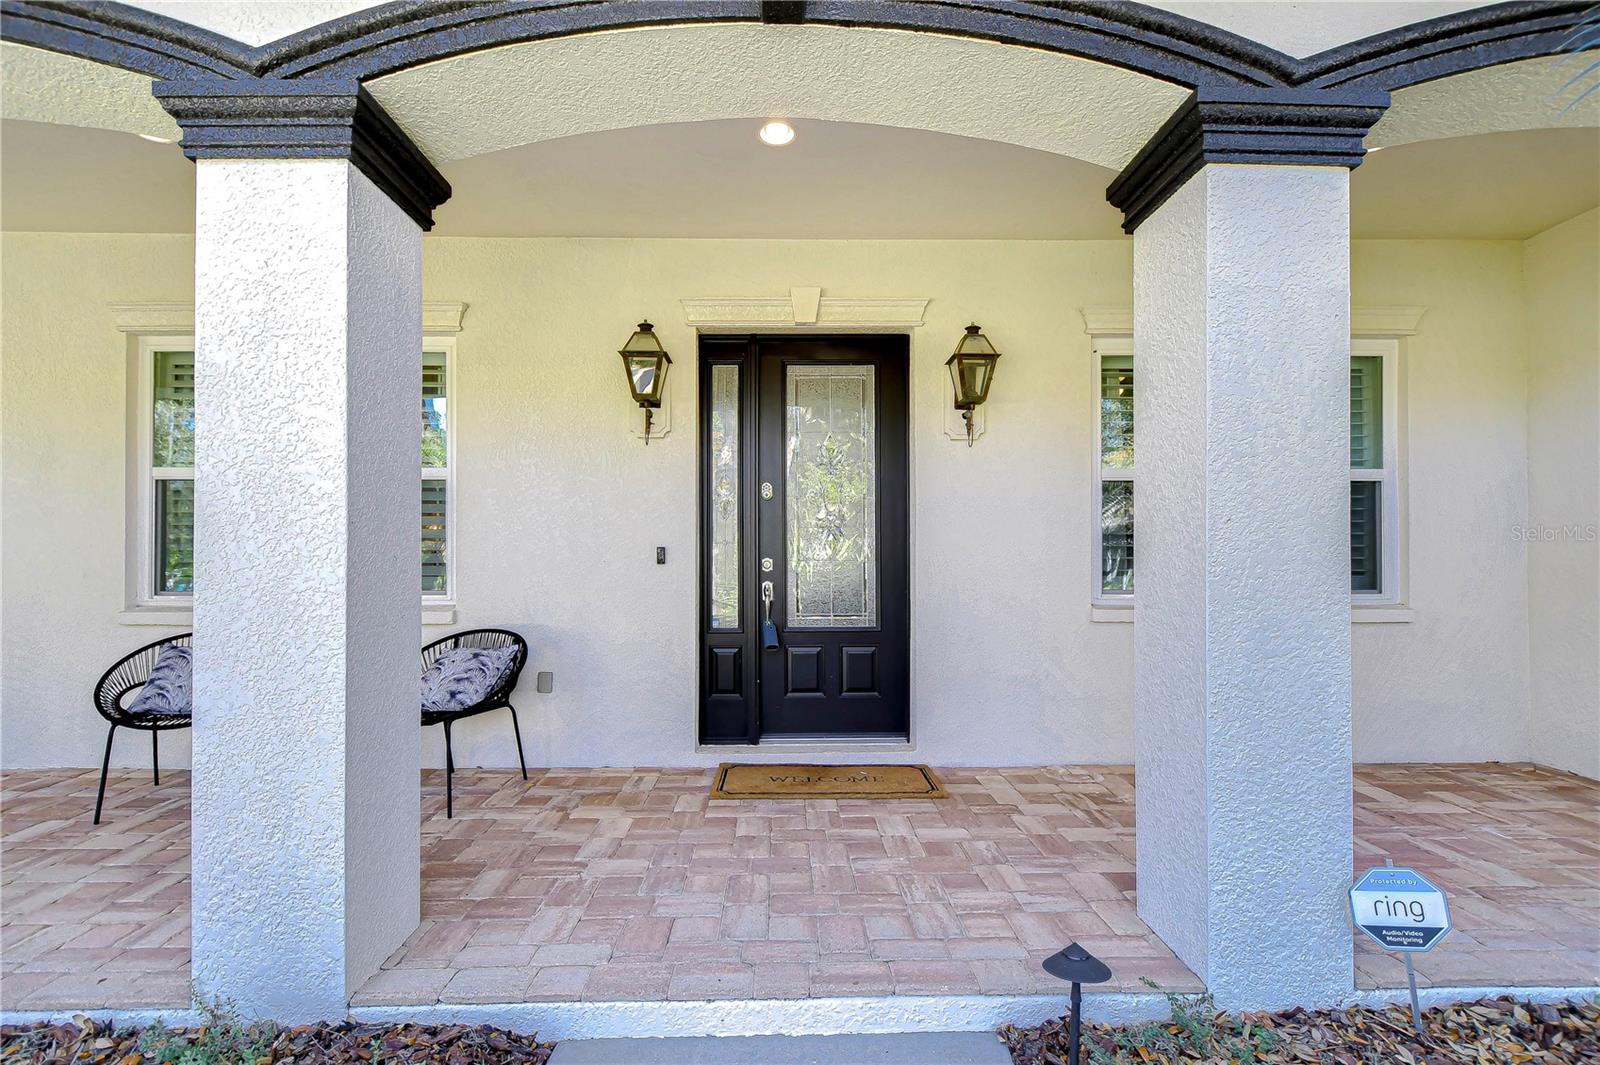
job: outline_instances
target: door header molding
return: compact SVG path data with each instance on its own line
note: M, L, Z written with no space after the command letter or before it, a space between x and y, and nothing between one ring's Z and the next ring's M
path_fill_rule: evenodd
M784 296L762 297L702 297L680 299L686 323L704 332L739 332L773 330L813 330L839 332L866 331L907 331L923 324L929 298L852 298L823 296L821 286L795 286Z

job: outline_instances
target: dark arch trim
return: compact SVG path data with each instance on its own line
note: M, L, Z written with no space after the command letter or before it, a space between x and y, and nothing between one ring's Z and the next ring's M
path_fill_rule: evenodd
M72 4L5 0L0 5L0 39L87 59L155 78L200 78L233 79L250 76L247 58L250 49L234 40L176 20L118 3L84 3Z
M1139 4L1102 0L1079 0L1056 4L990 0L810 0L784 8L783 21L933 32L1043 49L1100 61L1182 85L1275 85L1292 71L1294 59L1227 31ZM474 5L451 0L417 0L370 9L284 39L258 60L261 75L290 78L311 74L367 80L437 60L489 48L591 32L651 25L772 21L772 9L757 0L579 0L560 4L543 0L498 0Z
M1298 82L1309 88L1377 89L1391 91L1440 78L1519 60L1560 54L1569 50L1572 31L1588 12L1596 10L1594 0L1546 0L1495 4L1413 24L1320 53L1302 61Z
M166 79L339 77L364 81L440 59L515 43L644 26L776 21L897 29L962 36L1080 56L1188 87L1336 88L1392 91L1429 80L1522 59L1559 54L1592 0L1524 0L1490 5L1402 27L1301 60L1205 23L1136 3L1113 0L1064 0L1054 3L1013 0L803 0L776 6L763 0L397 0L331 21L257 48L171 18L113 2L65 3L48 0L3 0L0 4L0 32L6 39Z

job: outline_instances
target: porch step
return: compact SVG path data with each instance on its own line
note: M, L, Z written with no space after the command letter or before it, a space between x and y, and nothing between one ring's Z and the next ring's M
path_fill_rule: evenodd
M548 1065L934 1065L1011 1065L1010 1055L991 1031L878 1035L713 1037L675 1038L614 1038L558 1042Z

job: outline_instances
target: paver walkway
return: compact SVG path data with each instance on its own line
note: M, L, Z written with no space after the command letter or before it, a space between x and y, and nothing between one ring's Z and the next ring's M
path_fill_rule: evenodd
M515 772L482 769L457 774L457 819L443 817L442 775L424 774L424 925L356 997L363 1004L522 1000L716 998L1060 991L1037 961L1073 937L1110 961L1120 988L1139 990L1140 975L1180 990L1198 983L1134 915L1132 771L1115 767L942 771L950 801L709 803L709 770L579 770L538 772L526 786ZM91 826L95 770L6 772L0 837L0 1009L187 1004L189 939L187 773L168 773L158 789L138 770L113 774L104 824ZM1600 984L1600 783L1526 765L1358 766L1356 773L1356 865L1381 864L1384 856L1423 868L1450 892L1457 930L1417 964L1424 984ZM1360 986L1403 984L1402 964L1360 943L1355 957Z

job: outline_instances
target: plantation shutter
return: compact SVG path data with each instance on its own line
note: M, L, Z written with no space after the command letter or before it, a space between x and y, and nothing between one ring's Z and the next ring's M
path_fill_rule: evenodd
M1101 358L1100 400L1101 404L1101 466L1106 467L1132 467L1134 462L1133 417L1133 359L1131 355L1106 355Z
M434 478L421 481L421 590L425 593L440 593L447 590L447 481Z

